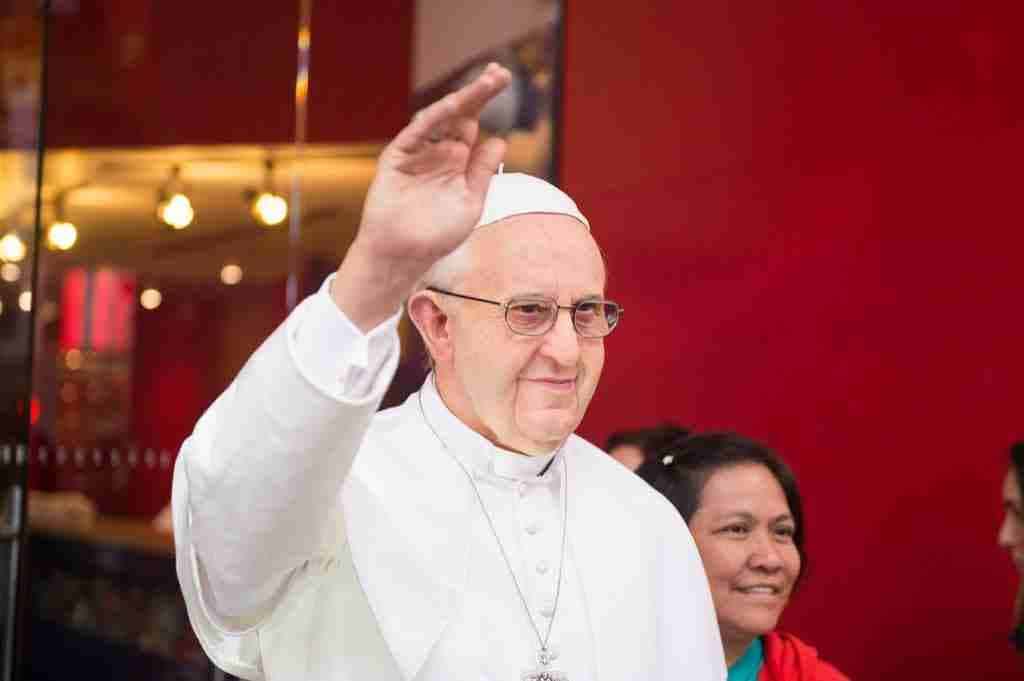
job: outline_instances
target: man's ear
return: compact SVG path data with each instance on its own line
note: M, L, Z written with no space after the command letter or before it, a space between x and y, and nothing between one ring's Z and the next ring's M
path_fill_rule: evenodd
M450 333L449 316L439 305L437 294L427 290L422 290L413 294L408 300L407 309L410 318L422 337L428 353L435 363L443 362L451 358L452 352L452 338Z

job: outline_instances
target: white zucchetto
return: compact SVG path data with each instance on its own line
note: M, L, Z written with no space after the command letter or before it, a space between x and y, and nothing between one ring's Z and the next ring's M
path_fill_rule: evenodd
M569 196L553 185L542 179L522 173L505 173L500 170L490 181L478 227L482 227L512 216L534 213L561 214L575 218L590 229L589 222Z

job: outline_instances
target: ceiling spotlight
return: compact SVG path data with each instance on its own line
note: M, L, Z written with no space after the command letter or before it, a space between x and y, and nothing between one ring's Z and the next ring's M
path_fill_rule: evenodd
M0 278L5 282L12 283L18 280L21 275L21 268L17 265L13 263L4 263L0 268Z
M162 296L159 290L152 288L147 288L140 293L140 303L143 308L147 310L154 310L160 306L162 302Z
M180 170L179 166L173 166L170 177L160 190L158 194L157 217L167 225L176 230L186 229L193 221L195 215L191 202L186 194L184 185L180 179Z
M166 224L176 230L185 229L191 224L194 218L194 211L190 201L186 195L181 193L177 193L166 199L161 200L158 204L157 213L159 218Z
M66 251L71 249L76 243L78 236L77 227L65 217L66 198L71 189L60 191L56 196L54 203L54 219L47 231L46 246L53 251Z
M227 264L222 269L220 274L221 280L225 285L232 286L240 283L243 277L243 270L238 264Z
M282 196L268 192L263 192L258 195L253 204L252 209L252 214L259 222L265 226L272 227L281 224L287 216L288 208L287 202Z
M276 193L273 188L273 161L268 159L264 165L264 176L263 189L259 192L251 191L246 193L251 201L250 209L253 216L262 226L271 227L279 225L285 220L288 214L288 204L284 197Z
M25 290L18 296L18 304L20 309L25 312L30 312L32 308L32 294L31 290Z
M26 243L14 232L10 232L0 239L0 260L13 263L19 262L25 258L27 251Z
M75 245L78 235L77 229L73 223L59 220L53 223L49 228L47 234L47 244L50 250L55 250L66 251L70 249Z

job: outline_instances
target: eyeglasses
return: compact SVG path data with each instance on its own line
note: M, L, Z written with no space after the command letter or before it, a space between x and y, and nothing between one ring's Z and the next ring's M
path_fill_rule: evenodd
M568 310L575 330L581 336L587 338L601 338L609 335L619 322L624 312L623 308L616 303L602 299L587 299L568 306L559 305L555 300L542 297L517 297L505 302L496 301L462 294L433 287L426 287L429 291L464 299L499 306L504 309L504 319L509 329L516 334L531 336L543 335L553 328L559 310Z

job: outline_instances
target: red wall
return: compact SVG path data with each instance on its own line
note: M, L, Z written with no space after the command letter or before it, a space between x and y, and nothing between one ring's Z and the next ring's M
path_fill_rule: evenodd
M1007 444L1024 433L1019 397L1024 381L1021 265L1024 242L1017 197L1024 146L1024 88L1020 87L1022 4L1009 2L813 1L722 2L572 2L568 8L562 180L590 217L610 263L610 292L627 310L623 326L610 341L603 383L582 430L597 443L613 430L672 418L702 428L730 428L768 441L792 463L801 481L808 514L810 575L783 622L855 679L1019 679L1021 666L1006 642L1015 577L995 541Z

